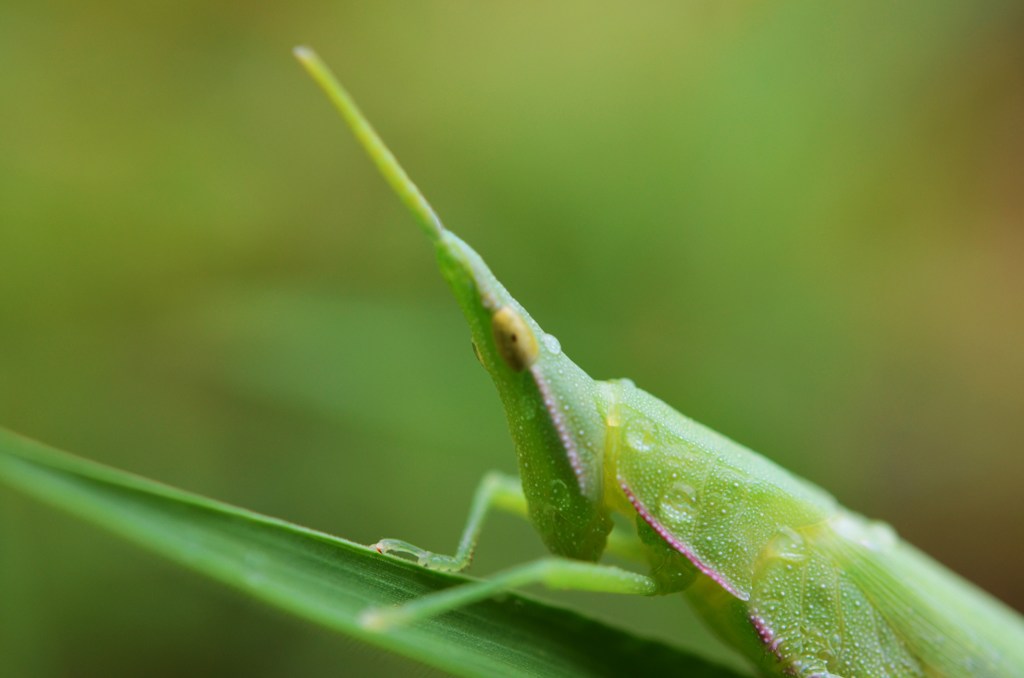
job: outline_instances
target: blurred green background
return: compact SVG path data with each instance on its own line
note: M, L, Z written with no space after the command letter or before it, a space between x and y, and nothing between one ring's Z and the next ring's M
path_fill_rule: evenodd
M451 228L469 241L569 354L595 377L627 376L683 411L830 490L846 505L889 521L903 536L1021 610L1024 456L1024 4L1010 0L881 2L487 3L378 1L373 3L39 2L0 3L0 424L67 450L204 494L366 543L389 535L442 551L453 549L477 480L488 468L515 469L503 415L423 238L289 53L293 44L310 43L331 63ZM0 673L13 676L428 675L428 671L269 609L0 487ZM648 601L568 594L560 600L643 632L730 661L676 597ZM475 572L482 574L542 552L529 527L500 516L483 537Z

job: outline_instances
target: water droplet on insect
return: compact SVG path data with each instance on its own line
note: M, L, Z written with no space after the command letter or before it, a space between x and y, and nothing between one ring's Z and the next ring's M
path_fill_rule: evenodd
M626 442L629 447L638 452L644 452L650 450L653 444L652 435L647 422L643 420L628 423L626 431Z
M672 484L661 498L659 505L661 517L666 523L678 525L692 521L696 513L696 492L693 487L681 480Z
M542 341L546 349L551 353L556 355L561 352L561 346L559 340L554 335L548 334L544 334Z
M865 536L864 545L876 551L882 551L894 547L897 541L897 536L894 530L889 524L879 521L874 521L870 523L865 532Z
M793 562L801 562L806 558L805 545L804 540L801 535L791 528L787 526L783 526L773 538L768 547L770 556Z
M875 551L883 551L893 548L897 541L897 535L891 526L881 521L874 521L868 522L859 517L851 515L841 515L833 521L835 531L847 539Z
M555 479L551 481L552 504L559 510L563 510L567 508L569 497L569 493L568 488L565 482L559 479Z

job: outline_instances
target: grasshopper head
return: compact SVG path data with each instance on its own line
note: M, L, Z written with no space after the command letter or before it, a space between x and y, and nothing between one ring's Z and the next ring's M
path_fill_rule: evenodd
M492 377L502 399L518 456L520 472L532 519L551 551L564 556L593 560L601 554L612 525L602 499L603 482L602 463L605 428L602 398L595 382L563 353L557 340L543 330L492 274L479 255L456 236L446 230L436 242L439 264L467 319L478 359Z

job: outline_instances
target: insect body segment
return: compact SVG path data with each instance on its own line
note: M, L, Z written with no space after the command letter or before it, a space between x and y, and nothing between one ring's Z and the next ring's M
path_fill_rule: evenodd
M617 480L636 512L700 569L742 600L750 598L752 577L762 554L774 540L825 520L837 509L832 497L807 485L764 458L670 409L667 405L638 388L624 390L622 450L617 463Z

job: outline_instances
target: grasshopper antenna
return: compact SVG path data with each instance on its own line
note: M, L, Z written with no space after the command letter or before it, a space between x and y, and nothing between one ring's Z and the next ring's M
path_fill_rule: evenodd
M440 220L426 199L409 177L329 68L310 47L299 46L293 49L294 55L335 107L386 180L414 215L432 242L437 242L445 230Z

